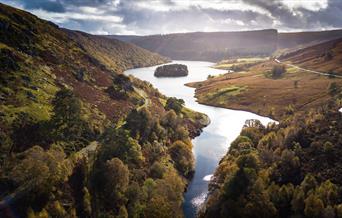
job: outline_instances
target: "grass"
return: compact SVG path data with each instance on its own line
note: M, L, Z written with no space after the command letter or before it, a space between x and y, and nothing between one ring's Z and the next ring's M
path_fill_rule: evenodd
M212 92L209 92L206 97L207 97L208 101L214 101L218 103L219 104L224 104L225 101L234 97L246 90L246 87L241 87L233 85L231 86L230 86L222 88L218 88Z
M226 74L220 77L201 82L189 84L188 85L196 88L196 96L199 102L210 105L249 111L266 116L270 116L277 119L282 117L286 112L286 107L291 104L296 111L306 112L313 107L319 107L325 104L331 97L329 94L329 87L332 82L336 82L340 86L342 86L342 79L334 78L332 79L327 77L309 73L297 69L289 68L285 74L280 78L275 80L264 76L264 72L270 72L273 63L269 60L249 68L246 72L242 73Z
M219 69L228 70L232 68L243 67L250 65L256 64L266 60L269 58L259 57L252 57L248 58L245 58L231 59L220 61L220 62L213 66L213 68Z

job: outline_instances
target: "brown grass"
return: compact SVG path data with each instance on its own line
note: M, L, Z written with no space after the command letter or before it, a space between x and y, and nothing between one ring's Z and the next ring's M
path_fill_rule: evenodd
M332 82L336 82L342 85L342 79L330 79L326 76L322 76L289 68L283 77L279 79L273 79L265 77L265 73L270 71L274 63L268 61L251 68L248 72L234 73L228 74L202 82L188 84L189 86L196 87L196 96L200 103L228 108L250 111L261 115L270 116L279 119L286 111L287 105L292 105L296 111L303 112L307 111L311 108L321 106L331 98L328 92L329 87ZM236 95L228 95L218 98L209 98L210 94L222 89L233 86L238 87L244 87L240 93ZM297 89L294 85L295 81L298 81Z

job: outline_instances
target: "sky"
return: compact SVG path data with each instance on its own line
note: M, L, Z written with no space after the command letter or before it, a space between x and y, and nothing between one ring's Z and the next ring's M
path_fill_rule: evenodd
M94 34L113 34L146 35L201 31L205 32L216 31L237 31L275 28L280 31L287 32L336 29L342 28L342 0L0 0L0 2L29 11L39 17L53 22L62 27L75 30L79 30Z

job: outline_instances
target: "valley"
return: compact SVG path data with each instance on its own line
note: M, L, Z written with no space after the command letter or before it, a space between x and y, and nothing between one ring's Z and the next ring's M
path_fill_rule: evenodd
M285 2L262 2L257 11L252 8L261 2L242 1L229 6L245 4L246 10L229 10L223 2L218 13L215 2L210 4L197 1L191 7L177 1L163 2L151 11L155 5L132 1L40 1L36 2L0 0L0 22L0 217L46 218L50 217L121 218L234 218L267 217L342 218L342 29L331 29L335 25L317 21L313 25L323 25L318 31L308 28L313 13L319 14L339 4L330 2L318 10L289 5ZM280 14L280 10L289 16L306 15L305 23L293 18L291 26L280 28L288 20L273 16L272 10ZM145 28L161 18L155 17L162 10L162 19L177 19L172 25L166 20L150 29ZM186 24L195 28L200 22L202 27L196 32L178 28ZM191 8L197 13L178 15ZM235 31L227 31L234 25L240 27ZM190 16L197 22L186 23ZM242 20L234 19L247 12ZM327 16L316 16L323 21ZM205 18L196 16L203 13ZM264 10L271 13L260 14ZM177 27L179 32L171 31Z

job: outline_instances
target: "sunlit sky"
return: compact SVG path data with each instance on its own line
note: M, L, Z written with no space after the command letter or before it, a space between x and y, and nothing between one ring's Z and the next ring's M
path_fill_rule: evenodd
M42 18L52 21L62 27L79 30L95 34L135 34L139 35L162 34L178 32L209 31L233 31L263 29L276 28L283 32L291 31L322 30L342 28L342 0L0 0L3 3L26 10Z

